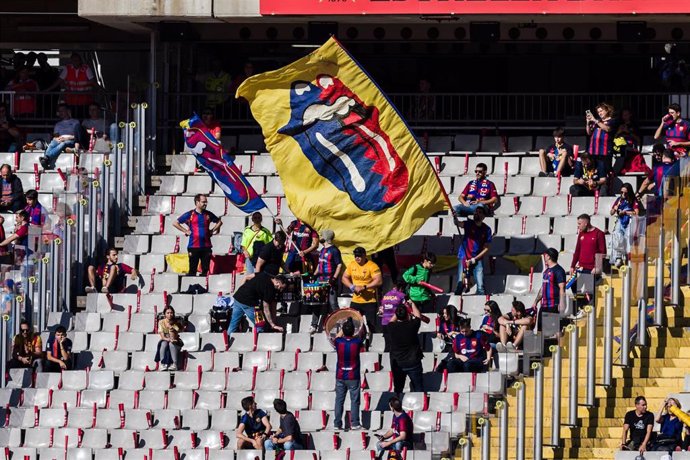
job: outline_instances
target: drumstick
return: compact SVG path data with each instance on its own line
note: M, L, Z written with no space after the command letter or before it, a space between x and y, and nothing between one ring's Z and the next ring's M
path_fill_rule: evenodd
M430 318L420 312L420 314L419 319L425 323L427 324L430 323ZM412 315L412 309L409 305L407 308L410 315Z
M437 286L428 283L423 281L421 281L417 283L417 284L430 290L437 293L444 293L443 289Z

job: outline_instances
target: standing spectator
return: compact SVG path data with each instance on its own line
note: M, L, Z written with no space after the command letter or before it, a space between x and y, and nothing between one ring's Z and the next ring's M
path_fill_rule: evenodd
M283 231L279 230L275 234L272 241L261 248L256 259L257 260L254 275L262 272L270 275L275 276L280 272L281 268L286 271L283 260L283 255L285 251L285 244L287 237Z
M653 449L649 450L660 451L673 452L681 447L682 441L683 424L677 416L670 412L670 408L674 406L681 410L681 405L677 398L669 398L664 400L663 404L656 419L656 423L659 423L660 427L659 432L656 437L653 444Z
M567 276L565 270L558 263L559 252L554 248L548 248L544 254L544 262L546 266L542 276L542 285L531 308L536 311L538 303L541 301L541 306L537 320L541 324L541 312L558 313L565 310L563 303L565 302L565 288Z
M606 183L606 172L601 162L595 162L591 154L583 153L578 159L575 164L575 168L573 184L570 188L570 194L573 196L594 196L596 191L600 191Z
M39 334L34 334L28 321L22 320L20 324L20 332L13 338L12 353L12 357L9 363L9 368L35 368L37 372L43 371L43 362L42 364L43 355L42 340Z
M211 236L215 234L219 233L222 222L215 214L207 210L208 199L206 195L202 194L197 194L194 199L195 205L195 209L189 211L180 216L177 221L173 223L174 227L185 234L189 238L188 243L189 269L188 276L196 276L199 263L201 260L201 276L206 276L209 270L212 252ZM182 227L183 223L187 228Z
M639 126L632 111L629 107L624 107L620 113L620 122L616 136L621 135L631 140L633 145L638 149L642 147L642 139L640 135L640 131Z
M99 291L105 293L118 293L123 291L125 287L125 275L130 275L133 280L138 279L138 271L126 264L118 262L119 254L117 248L109 248L107 252L105 263L97 267L93 265L89 265L87 269L87 274L89 285L85 288L86 293L94 293Z
M59 72L50 66L47 55L42 52L37 54L36 60L39 66L35 73L36 79L41 91L49 91L49 89L58 79Z
M234 303L231 320L228 329L229 335L237 331L242 317L246 316L250 323L260 330L259 323L266 321L274 331L282 332L283 328L279 326L274 322L275 316L274 312L277 293L284 290L286 284L285 279L281 276L272 277L266 273L256 273L254 277L248 280L237 289L233 295ZM258 318L254 309L258 309L258 313L264 318Z
M431 94L432 84L428 78L420 78L418 85L419 94L415 98L415 117L418 121L435 119L435 96Z
M8 108L5 103L0 103L0 152L11 152L18 151L21 146L21 133L16 124L15 120L10 116Z
M471 327L471 321L468 317L459 321L460 333L456 335L453 342L452 357L448 362L447 367L449 373L464 372L471 372L473 373L486 372L492 357L492 349L488 341L486 334L480 331L473 331Z
M498 319L499 326L500 342L495 345L498 352L514 351L518 350L521 346L524 335L526 331L532 328L534 321L527 313L524 304L519 301L513 301L511 311Z
M634 193L634 190L631 184L625 183L621 188L621 195L617 198L612 207L610 213L612 216L616 216L616 220L613 231L611 235L611 258L617 267L620 267L627 258L627 254L630 252L632 241L632 235L633 227L630 225L632 217L640 214L640 204Z
M158 322L158 331L160 338L156 351L155 362L160 364L159 370L164 371L176 371L179 367L179 359L182 347L182 342L179 337L179 333L183 330L183 326L175 315L175 311L171 306L167 306L163 312L164 317Z
M379 308L378 315L379 316L385 344L384 349L385 352L390 351L390 335L387 327L393 317L399 306L406 305L407 300L408 300L405 292L407 285L402 279L399 279L391 290L386 293L382 297L381 304Z
M437 338L443 340L445 343L444 351L451 347L455 337L459 332L458 314L456 307L448 303L441 311L441 315L439 319L437 334Z
M0 247L8 246L9 244L14 243L14 246L20 246L27 247L29 242L28 237L29 231L28 214L26 211L22 210L15 215L15 228L14 232L0 243Z
M353 336L355 332L353 320L350 318L343 323L340 333L334 342L337 357L336 366L336 391L334 429L339 430L343 429L342 420L346 392L350 394L351 430L357 430L361 429L359 408L360 404L360 354L363 348L363 343L361 339Z
M29 224L41 227L45 224L47 217L47 212L38 199L38 192L32 189L27 191L25 195L26 207L23 209L29 214Z
M281 399L275 399L273 403L274 408L279 415L280 419L280 423L279 428L270 438L265 440L264 444L265 450L276 450L280 448L285 451L298 450L303 449L301 437L301 431L300 426L293 413L288 411L285 401Z
M398 279L399 272L396 259L394 247L388 247L372 254L370 259L383 271L384 264L387 267L392 281L394 281Z
M410 380L410 392L423 392L423 370L422 365L423 353L419 343L418 335L421 322L421 314L414 303L411 303L412 315L409 314L406 306L402 305L397 308L395 315L388 324L390 339L390 360L393 377L394 392L399 394L403 392L407 376Z
M245 228L242 235L241 248L245 258L245 271L248 275L254 273L254 269L259 253L263 246L271 242L273 238L270 231L262 225L262 214L259 212L254 212L251 217L252 225Z
M208 106L213 107L219 106L223 104L228 100L230 94L230 86L232 82L230 74L223 69L222 62L219 58L213 58L210 63L211 71L204 75L201 82L204 86L204 88L207 93L206 99Z
M270 433L271 427L267 414L262 410L258 408L253 396L248 396L242 399L241 404L245 412L242 416L236 429L237 446L237 450L250 449L263 450L267 433Z
M248 78L255 74L255 69L252 62L246 61L243 66L242 72L237 74L233 79L231 85L229 93L234 94L241 84Z
M621 441L621 448L627 450L638 450L642 454L647 451L654 424L654 415L647 411L647 402L644 396L639 396L635 398L635 409L630 411L625 414L624 422ZM626 439L629 431L630 439Z
M586 132L589 137L589 145L588 152L593 158L598 169L603 171L603 178L607 175L611 168L611 163L613 152L613 141L616 130L616 120L614 117L614 107L606 103L600 103L596 108L598 118L593 115L589 110L586 114Z
M420 282L429 283L432 269L436 263L436 255L432 252L428 252L423 255L421 263L415 265L411 267L403 273L403 279L409 286L409 299L416 304L420 311L435 311L435 295L427 288L419 284Z
M459 197L460 204L454 207L455 213L461 217L475 214L476 209L480 208L484 208L486 215L491 215L494 207L498 201L498 195L496 187L494 183L486 178L487 170L487 165L483 163L479 163L475 168L476 178L468 183Z
M581 270L584 273L596 273L596 255L601 254L606 255L606 245L604 232L590 224L590 216L587 214L582 214L577 218L578 232L578 237L570 268L570 275L574 274L577 269Z
M13 173L10 164L3 164L0 168L0 181L2 189L1 188L0 203L0 212L16 212L22 210L26 205L22 183L18 176Z
M539 150L539 155L541 171L539 174L540 177L547 177L561 176L566 177L571 175L573 171L574 165L573 149L571 145L566 143L564 136L564 129L559 127L553 131L554 143L548 147Z
M654 139L659 141L663 136L666 147L673 150L677 157L686 156L690 145L690 123L682 118L681 107L678 103L673 103L668 106L668 113L662 118L661 122L654 135Z
M44 366L44 371L57 373L65 370L72 370L72 342L66 335L66 330L64 326L57 326L54 333L53 337L49 338L46 345L46 360Z
M339 285L338 281L343 271L343 263L340 251L333 243L336 234L332 230L326 229L321 232L321 237L320 242L324 245L319 253L318 263L315 274L319 282L325 282L329 283L330 287L328 298L323 300L327 302L327 305L330 311L334 311L339 308L338 301ZM324 312L315 310L312 316L310 328L310 333L312 334L317 331L322 319Z
M212 109L207 107L202 111L202 115L201 117L202 121L206 127L211 133L217 141L221 141L222 130L221 125L215 118L214 113Z
M11 80L6 87L6 91L13 91L16 93L14 97L14 115L16 116L25 115L23 116L33 115L36 111L36 93L40 90L37 82L30 77L30 68L25 66L20 68L15 79Z
M351 291L352 295L351 307L358 311L365 317L369 333L372 334L376 326L377 298L377 288L382 285L382 275L380 269L374 262L367 259L367 254L365 249L361 247L356 247L353 252L354 257L354 261L349 263L342 278L343 285Z
M377 456L381 458L383 451L388 450L396 452L397 459L404 448L412 449L414 432L412 418L403 410L401 400L396 397L392 397L389 401L389 407L393 412L393 417L391 427L387 432L382 435L378 436L379 440L376 445L377 451Z
M81 126L78 120L71 117L71 111L66 104L60 104L57 109L57 113L60 120L55 125L53 131L53 138L46 149L44 156L39 157L39 161L42 167L46 170L54 169L56 161L60 154L68 148L74 148L78 150L78 142L80 142L81 130Z
M70 63L66 64L60 73L58 79L45 91L49 92L61 85L65 88L64 100L66 104L73 107L76 111L77 116L85 116L87 107L94 101L94 92L98 86L93 71L87 64L83 63L81 56L75 52L70 56Z
M492 232L489 226L483 222L486 216L486 211L484 207L478 207L475 211L473 219L459 222L458 227L464 228L464 234L458 252L458 280L454 295L461 295L465 292L469 292L469 285L470 281L468 277L473 274L477 288L476 295L485 295L484 282L483 257L488 253L490 244L492 240Z
M291 273L297 272L302 273L308 272L310 267L312 254L319 246L319 239L318 234L312 227L298 219L291 222L286 231L287 235L291 240L287 248L288 253L285 263ZM282 228L282 220L278 218L274 221Z

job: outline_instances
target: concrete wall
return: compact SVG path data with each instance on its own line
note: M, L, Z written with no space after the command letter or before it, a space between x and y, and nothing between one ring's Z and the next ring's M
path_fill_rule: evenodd
M107 17L111 17L114 22L128 18L133 21L179 20L194 21L212 20L213 18L254 17L259 16L259 0L119 0L115 1L93 0L79 0L78 7L79 16L87 18L98 18L99 22L103 22Z

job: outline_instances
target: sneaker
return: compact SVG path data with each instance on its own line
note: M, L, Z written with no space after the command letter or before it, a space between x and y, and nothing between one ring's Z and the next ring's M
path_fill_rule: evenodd
M500 353L504 353L507 352L507 349L505 345L500 342L499 342L497 343L496 344L496 351Z
M109 291L107 287L103 287L101 290L101 293L107 293L105 294L109 293Z
M517 352L517 350L515 346L512 342L507 342L506 346L505 347L508 352Z
M85 292L88 294L89 293L96 293L97 291L96 287L88 286L85 288Z
M538 177L547 177L548 175L548 174L542 171L541 170L538 174Z
M350 431L359 431L363 430L363 427L360 425L355 425L350 427Z
M555 177L555 173L551 172L550 171L547 175L547 177Z
M334 431L342 431L342 426L334 425L333 427Z
M160 371L167 371L169 368L169 366L164 364L161 364L161 366L159 368Z
M39 157L39 161L44 170L46 169L50 169L48 167L50 163L48 159L44 156L40 156L42 157Z
M575 320L579 320L584 319L587 313L583 310L585 309L580 309L577 313L577 314L573 316L573 319Z
M312 335L316 333L317 331L317 327L313 326L310 326L309 330L309 334Z
M176 371L177 369L176 365L174 364L170 365L167 369L167 370L172 371Z

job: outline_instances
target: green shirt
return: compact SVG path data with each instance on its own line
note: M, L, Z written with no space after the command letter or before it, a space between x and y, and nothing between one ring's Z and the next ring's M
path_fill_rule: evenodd
M273 237L268 229L262 226L259 231L255 231L252 226L248 226L244 231L242 237L241 246L246 249L250 257L253 257L254 247L254 243L258 241L266 244L272 241Z
M432 293L426 288L416 284L422 281L428 283L431 273L429 269L424 268L421 264L417 264L406 270L403 274L403 278L406 283L410 284L409 291L409 298L414 302L423 302L432 299Z

